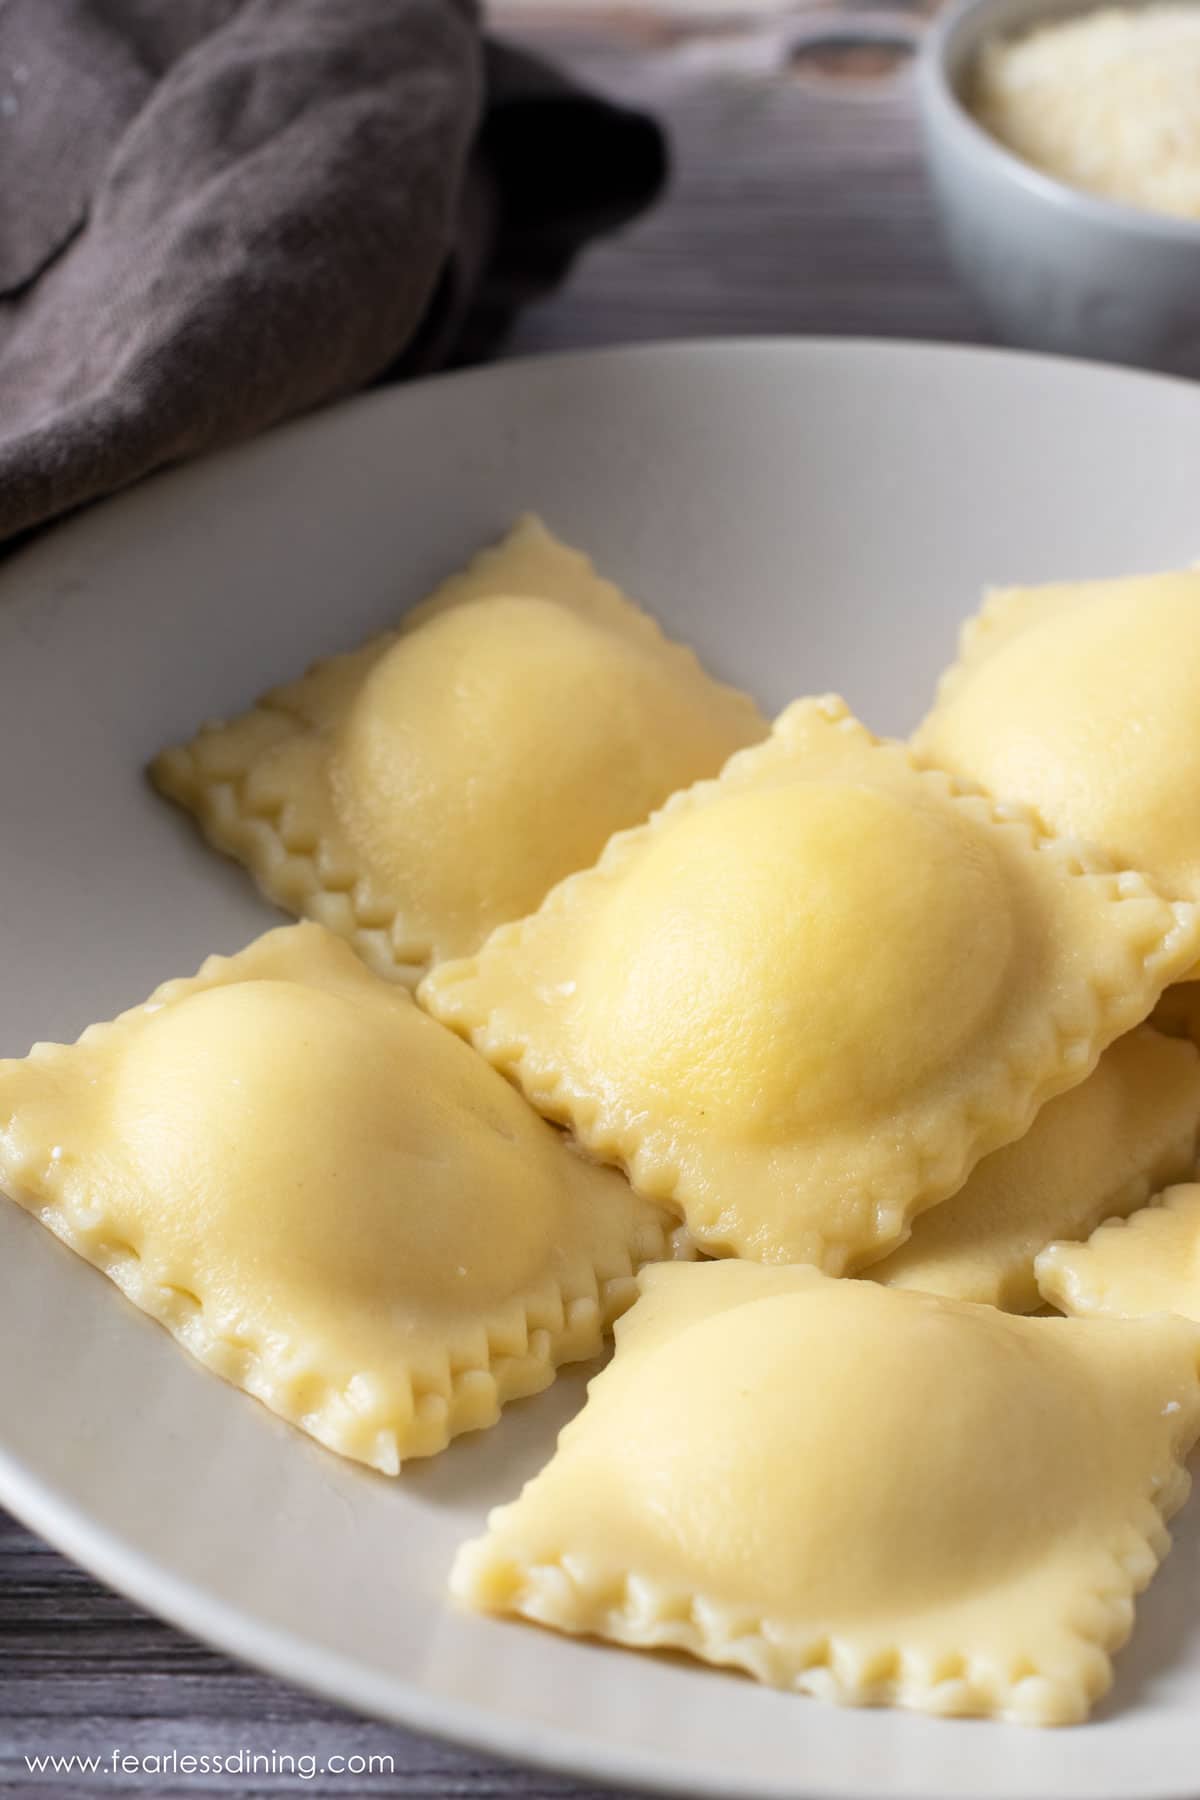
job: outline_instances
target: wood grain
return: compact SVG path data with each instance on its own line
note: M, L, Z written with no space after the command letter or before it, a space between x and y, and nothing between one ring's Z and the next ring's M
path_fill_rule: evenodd
M513 353L680 336L815 333L978 339L983 327L953 281L939 239L921 165L909 51L920 37L920 11L800 9L783 17L683 23L671 16L619 15L608 22L549 15L527 40L568 62L617 98L646 106L667 122L673 142L674 179L664 202L633 229L585 255L567 292L526 314L508 348Z
M535 17L527 3L500 24L616 96L655 110L671 128L676 176L665 202L637 228L587 254L565 292L525 315L506 354L681 336L813 332L973 339L979 326L951 281L936 234L920 168L909 55L921 29L922 7L793 9L777 0L759 0L742 11L590 11L539 0ZM593 1790L499 1765L364 1721L214 1653L113 1596L0 1514L0 1795L91 1800L99 1793L265 1795L406 1795L416 1799L590 1796ZM137 1753L269 1753L390 1756L394 1773L366 1777L63 1777L28 1773L26 1755L111 1755L114 1748Z
M412 1800L510 1800L600 1800L596 1790L505 1766L345 1713L341 1708L240 1665L150 1617L101 1587L0 1512L0 1796L52 1796L54 1800L95 1800L98 1794L130 1792L147 1796L212 1795L249 1800L261 1795L408 1796ZM312 1757L318 1768L334 1755L384 1757L392 1770L368 1776L228 1775L166 1777L152 1773L115 1778L107 1772L114 1750L143 1757L182 1754L233 1756L239 1751ZM47 1754L100 1757L106 1772L89 1776L31 1775L24 1758Z

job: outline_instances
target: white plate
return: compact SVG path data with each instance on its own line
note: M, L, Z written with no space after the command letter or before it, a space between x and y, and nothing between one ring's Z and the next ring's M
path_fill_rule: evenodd
M813 342L652 348L500 367L372 397L156 483L59 530L6 565L0 587L0 1054L22 1053L36 1037L68 1038L216 950L233 950L275 919L241 872L211 853L142 780L142 764L157 747L383 625L524 508L532 506L771 709L800 693L839 688L875 728L901 732L914 722L983 582L1128 572L1200 556L1200 390L1126 372L974 350ZM206 1373L19 1209L0 1204L0 1500L99 1576L206 1639L366 1711L589 1776L701 1794L1147 1800L1195 1795L1200 1777L1200 1519L1188 1518L1097 1723L1059 1734L830 1709L705 1670L456 1615L444 1604L443 1582L455 1546L541 1463L582 1392L577 1375L393 1483L342 1464Z

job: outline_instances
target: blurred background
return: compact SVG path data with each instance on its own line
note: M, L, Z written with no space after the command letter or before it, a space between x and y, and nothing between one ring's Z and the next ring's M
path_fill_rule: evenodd
M855 333L964 340L986 336L983 324L951 276L936 227L919 145L913 57L930 13L924 3L783 4L780 0L659 0L618 8L597 0L504 0L491 11L496 31L545 55L608 94L656 114L671 134L674 176L662 200L629 231L585 253L567 290L523 315L506 353L712 333Z

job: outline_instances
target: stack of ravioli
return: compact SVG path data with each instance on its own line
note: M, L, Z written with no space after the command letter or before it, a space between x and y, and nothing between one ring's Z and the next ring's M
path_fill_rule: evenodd
M274 930L79 1038L0 1065L0 1184L212 1368L336 1451L392 1474L599 1352L615 1324L616 1350L546 1468L459 1553L451 1585L466 1604L643 1649L668 1647L827 1699L1053 1724L1081 1720L1101 1693L1189 1486L1185 1462L1200 1432L1200 875L1200 573L1012 591L989 598L912 744L880 741L834 697L796 701L773 724L530 518L392 629L156 759L152 777L301 924Z

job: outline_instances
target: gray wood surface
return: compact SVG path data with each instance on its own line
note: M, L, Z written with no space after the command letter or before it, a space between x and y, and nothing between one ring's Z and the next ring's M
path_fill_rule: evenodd
M586 73L614 96L646 106L667 122L674 146L674 180L665 201L627 233L588 252L565 293L527 313L510 344L511 353L697 335L829 333L977 340L984 330L951 276L938 238L921 168L909 54L922 26L920 10L872 8L867 0L860 11L804 8L770 19L650 22L624 13L603 24L548 15L531 41Z
M348 1714L338 1707L232 1661L143 1613L99 1585L0 1512L0 1796L19 1795L24 1800L96 1800L97 1795L264 1797L286 1795L353 1797L402 1795L414 1800L543 1800L600 1800L596 1790L497 1763ZM377 1758L374 1774L247 1774L165 1777L154 1772L112 1776L113 1751L149 1760L169 1754L235 1758L239 1751L293 1757L296 1769L321 1768L337 1757ZM102 1767L92 1774L31 1773L26 1757L97 1757Z
M676 174L668 199L638 227L586 255L565 292L524 317L508 354L677 336L817 332L972 339L979 329L944 265L920 171L907 51L920 28L920 7L696 19L623 12L609 17L545 10L520 33L619 97L648 104L670 124ZM584 1800L592 1790L442 1747L351 1715L213 1653L113 1596L0 1514L0 1794L90 1800L99 1793L438 1797L561 1796ZM232 1754L241 1749L300 1757L376 1756L390 1775L170 1777L108 1773L112 1754ZM106 1769L89 1776L29 1773L25 1758L48 1754L98 1756Z

